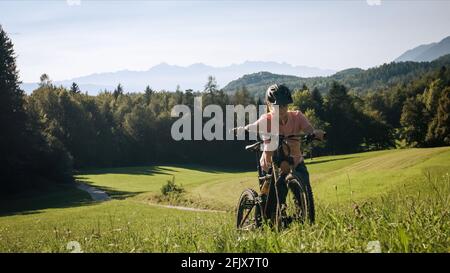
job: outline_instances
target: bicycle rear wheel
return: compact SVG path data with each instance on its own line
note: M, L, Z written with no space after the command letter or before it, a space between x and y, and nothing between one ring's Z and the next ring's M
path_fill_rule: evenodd
M243 230L248 230L260 227L262 219L261 218L261 209L260 205L257 201L258 195L254 190L250 189L245 189L242 193L239 199L237 210L237 228Z

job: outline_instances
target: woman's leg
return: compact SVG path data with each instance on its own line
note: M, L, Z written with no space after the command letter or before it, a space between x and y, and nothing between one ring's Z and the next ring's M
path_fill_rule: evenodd
M281 204L285 203L288 189L287 187L286 180L285 182L286 175L281 175L276 183L276 184L278 195L278 199L280 203ZM309 188L310 184L309 173L305 164L303 160L296 168L294 171L295 175L297 175L301 181L302 180L305 184L306 183Z
M303 160L296 168L295 171L295 173L299 178L300 179L309 186L310 186L310 182L309 173L305 164Z
M306 186L307 196L308 194L309 198L307 198L308 212L308 216L311 223L315 223L315 210L313 196L311 187L310 182L309 174L305 164L306 163L302 162L296 167L295 173L298 177L301 180L302 184Z

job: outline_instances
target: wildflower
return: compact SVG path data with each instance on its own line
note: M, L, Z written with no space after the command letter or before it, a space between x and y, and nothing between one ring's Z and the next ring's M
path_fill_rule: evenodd
M369 253L381 253L381 248L380 241L371 241L367 243L366 251Z

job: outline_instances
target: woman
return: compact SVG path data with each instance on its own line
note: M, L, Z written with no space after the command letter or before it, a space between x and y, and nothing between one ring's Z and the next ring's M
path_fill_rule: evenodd
M288 105L294 103L289 88L284 85L280 85L274 84L267 89L266 94L266 101L268 113L264 114L255 122L244 127L238 127L237 130L242 130L265 133L266 132L270 133L271 123L278 116L279 127L278 134L286 136L291 135L297 135L301 133L314 134L316 139L323 140L324 136L324 131L314 129L304 114L300 111L288 111ZM293 164L292 168L294 173L303 181L309 185L309 174L303 159L301 151L300 142L298 139L288 139L287 143L290 149L290 156ZM290 166L281 165L281 172L280 177L276 184L277 185L279 201L283 204L286 196L287 190L285 179L290 170ZM267 139L264 143L263 152L260 161L262 169L266 173L271 173L272 159L273 151L270 151Z

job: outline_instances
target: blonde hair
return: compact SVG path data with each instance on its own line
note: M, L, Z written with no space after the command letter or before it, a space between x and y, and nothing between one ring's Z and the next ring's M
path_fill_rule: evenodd
M270 113L271 111L271 103L267 101L266 102L266 113Z

